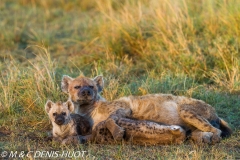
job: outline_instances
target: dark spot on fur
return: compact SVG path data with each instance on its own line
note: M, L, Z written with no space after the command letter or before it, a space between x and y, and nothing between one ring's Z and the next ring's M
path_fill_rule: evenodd
M192 119L196 116L193 115L188 118Z
M166 100L173 100L173 97L168 95L168 96L165 97Z
M209 127L209 124L204 124L204 127Z
M195 117L198 121L203 122L204 122L204 120L200 118L196 117Z

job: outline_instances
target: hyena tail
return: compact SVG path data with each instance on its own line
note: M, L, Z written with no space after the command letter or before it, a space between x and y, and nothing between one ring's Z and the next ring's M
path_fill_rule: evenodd
M220 119L220 128L219 128L222 132L221 137L224 137L222 138L227 137L228 137L232 134L232 130L229 126L227 122L220 118L219 121Z

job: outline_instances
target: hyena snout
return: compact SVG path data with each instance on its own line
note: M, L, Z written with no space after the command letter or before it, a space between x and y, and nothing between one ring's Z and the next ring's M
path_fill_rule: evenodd
M87 97L91 96L92 97L93 96L93 92L92 89L91 89L88 87L84 87L78 92L78 96L81 97Z
M59 125L63 125L65 123L65 119L64 116L63 116L59 115L61 116L56 116L55 121L55 123Z

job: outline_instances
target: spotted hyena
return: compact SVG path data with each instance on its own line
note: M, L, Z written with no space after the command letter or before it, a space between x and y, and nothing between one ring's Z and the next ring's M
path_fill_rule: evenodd
M45 107L45 111L46 111L52 123L53 128L52 131L53 140L61 143L62 144L76 144L81 142L80 139L79 135L86 135L91 133L91 129L90 124L88 120L82 116L78 114L71 114L74 110L74 106L71 101L68 101L63 103L59 102L55 103L49 100L46 103Z
M227 123L222 119L218 117L214 108L208 104L200 100L189 98L182 96L176 96L169 94L152 94L141 96L130 96L121 98L110 102L103 100L99 94L103 88L103 76L98 76L92 79L82 76L76 78L72 78L68 76L63 76L61 86L63 92L68 93L70 99L74 104L75 108L75 112L88 118L93 129L101 122L105 121L112 117L109 121L118 121L119 119L128 117L140 120L147 120L159 123L182 126L185 130L191 133L190 138L197 142L215 143L220 141L222 137L230 136L232 132ZM114 138L123 135L121 127L115 123L112 123L112 134ZM125 112L131 114L123 114L120 116L115 116L117 111L122 109L132 111L130 112ZM215 127L211 124L218 124Z

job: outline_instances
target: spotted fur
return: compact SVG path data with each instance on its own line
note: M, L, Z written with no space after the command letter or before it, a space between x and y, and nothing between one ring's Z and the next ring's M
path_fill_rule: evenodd
M71 101L68 101L64 103L59 102L55 103L49 100L48 100L45 106L45 109L52 123L53 127L52 131L53 139L53 140L61 143L62 144L78 144L80 141L79 135L86 135L91 133L91 129L89 121L85 118L81 116L78 114L73 114L74 107ZM57 119L56 115L61 115L61 118L62 124L59 124L57 121L56 123Z
M167 125L159 124L154 122L142 120L135 120L127 118L120 118L117 122L117 123L120 127L124 129L123 135L123 139L122 137L118 140L115 139L113 135L108 128L108 124L109 125L113 126L113 124L109 123L111 121L103 121L98 124L93 131L91 137L87 140L95 143L106 144L111 144L117 143L123 141L126 143L142 145L154 145L175 144L180 144L184 142L186 138L186 134L185 130L181 127L176 125Z
M198 143L207 141L204 135L210 136L211 142L209 143L215 143L220 141L222 136L229 136L232 132L230 128L226 122L217 116L215 109L211 106L203 101L185 97L181 96L176 96L169 94L151 94L143 96L134 96L124 97L114 101L108 102L102 101L98 98L91 97L91 103L78 103L78 99L82 99L81 95L76 95L71 86L78 84L83 85L82 81L87 79L87 83L95 83L96 87L97 85L94 79L92 80L88 78L84 77L79 77L75 79L71 78L71 81L67 81L67 88L70 100L74 102L75 107L80 108L75 112L88 118L94 130L98 124L106 120L118 110L120 109L131 110L131 115L126 114L120 117L123 118L128 116L135 119L142 120L148 120L165 124L170 125L174 125L183 126L184 129L193 133L191 138ZM118 137L118 134L114 135L115 130L119 130L121 136L122 135L121 131L122 129L119 125L112 123L112 130L110 127L110 131L114 137ZM210 122L214 121L219 121L219 128L214 127ZM98 95L97 89L95 95ZM200 138L194 138L200 135ZM66 82L66 81L63 77L63 81Z

